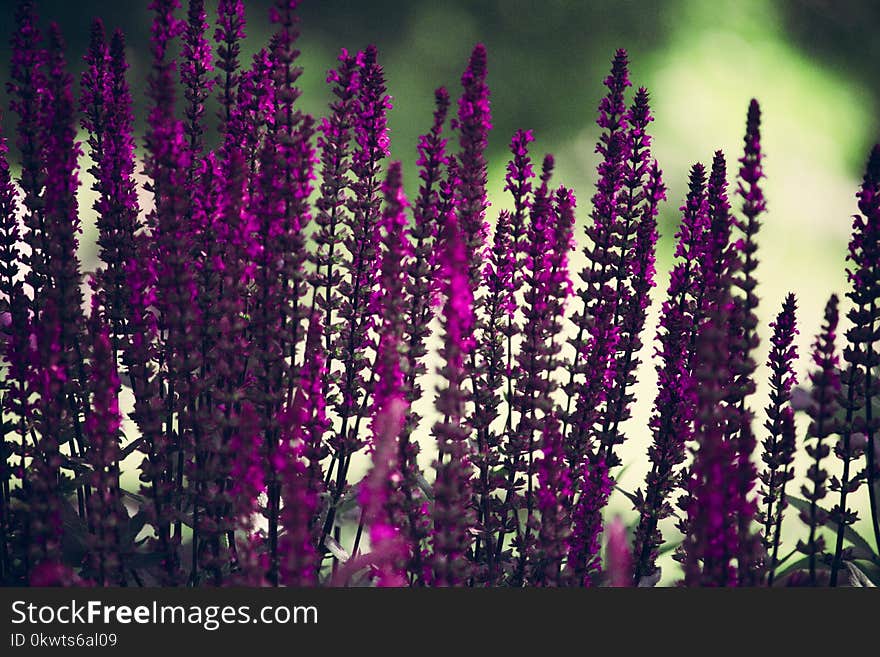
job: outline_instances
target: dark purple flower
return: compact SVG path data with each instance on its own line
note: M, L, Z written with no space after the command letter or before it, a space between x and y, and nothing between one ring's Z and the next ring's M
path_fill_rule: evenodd
M23 262L30 268L25 280L32 291L31 303L35 305L41 289L46 283L47 276L45 258L47 253L44 206L42 199L46 176L43 159L42 131L42 118L47 94L45 73L46 53L41 47L42 39L32 1L22 0L16 8L15 17L16 28L11 39L12 58L10 68L10 80L7 84L11 110L19 117L16 130L16 145L20 152L21 173L18 182L22 192L24 230L22 237L30 252Z
M206 13L204 7L204 0L189 0L186 25L183 30L182 61L180 75L186 101L184 112L186 118L185 129L194 167L202 153L203 145L205 102L210 95L215 82L211 75L214 69L210 43L206 36L208 28Z
M572 513L573 519L572 533L569 542L565 575L571 586L588 587L597 585L602 572L600 556L601 540L603 528L602 514L612 490L612 483L603 457L599 451L588 450L589 454L580 477L579 491L580 495Z
M735 443L724 436L731 410L724 402L730 379L729 367L730 359L726 330L729 319L729 304L722 304L713 309L699 330L694 355L692 380L688 394L692 395L695 404L693 427L695 444L694 460L686 485L688 500L686 505L687 519L683 525L687 530L684 540L684 583L688 586L736 586L737 573L734 561L738 550L738 528L735 521L738 504L739 486Z
M641 336L650 300L649 293L654 284L654 269L656 237L656 219L659 203L665 199L665 189L657 162L651 162L650 139L646 129L652 120L647 91L640 87L631 108L627 111L626 156L623 165L619 225L616 238L619 253L613 266L616 298L614 324L621 327L617 348L615 380L606 400L598 436L609 467L617 465L620 459L614 455L614 447L626 441L619 426L630 417L630 406L634 396L630 391L636 380L636 373L639 363L638 353L642 347Z
M874 367L877 363L876 336L877 308L880 297L880 187L880 145L875 145L870 154L862 184L857 196L859 212L853 217L852 232L849 247L847 272L850 286L847 296L853 305L846 315L852 325L846 332L847 344L842 354L848 365L845 373L846 395L841 401L846 413L842 429L843 449L839 455L845 463L840 481L833 478L830 489L840 492L839 502L832 510L832 518L838 526L836 546L832 568L831 585L835 585L841 557L843 535L846 527L856 521L857 513L846 505L847 492L854 492L863 477L868 487L871 521L875 542L880 541L880 508L876 483L880 477L877 457L879 442L876 435L878 424L874 409L876 395ZM852 434L861 432L868 440L865 448L866 468L862 476L851 477L849 461L853 458L851 442Z
M280 254L283 260L282 280L285 296L280 309L284 316L280 338L282 354L292 362L296 361L305 332L304 324L310 313L304 300L308 288L304 266L307 258L304 233L311 219L309 198L313 189L315 155L312 139L314 132L314 118L296 107L301 91L296 85L302 70L296 63L300 53L296 45L299 37L297 9L300 0L277 0L269 15L277 28L271 40L271 69L275 103L275 130L272 139L280 161L277 182L283 189L282 229L279 236ZM293 394L294 378L290 377L287 386L288 399Z
M335 410L341 419L340 429L330 440L333 457L327 476L336 479L331 484L331 506L324 528L324 534L329 534L335 515L335 506L345 491L351 456L365 445L359 434L375 374L368 380L364 377L368 362L367 349L372 346L370 332L375 321L370 300L378 276L379 250L377 226L381 215L381 163L389 154L387 113L391 106L390 98L386 93L384 70L378 62L376 46L370 46L357 56L360 85L355 109L354 134L356 146L352 158L352 196L348 201L348 232L343 243L348 254L342 257L346 276L339 284L339 292L343 300L338 312L342 326L334 346L343 365Z
M764 425L770 433L764 441L762 459L766 467L760 478L765 487L762 491L764 508L759 518L763 526L763 543L768 556L768 584L772 585L778 552L783 512L787 505L785 494L786 484L795 476L792 466L794 455L794 445L787 433L793 422L793 411L789 405L792 388L797 382L794 366L798 355L794 340L798 333L796 319L796 300L794 294L788 294L776 319L770 325L773 331L767 365L770 369L770 401L766 409L767 420Z
M569 455L574 481L578 480L583 470L582 460L596 422L602 417L595 412L606 399L608 389L599 386L598 382L604 380L607 366L612 366L610 383L613 387L617 363L614 352L604 352L610 336L609 328L614 326L614 350L622 335L616 325L618 298L616 268L625 258L615 250L615 237L620 219L619 197L624 181L624 167L630 148L626 125L625 91L629 86L627 54L622 48L616 52L611 72L605 79L607 93L600 102L598 124L602 131L595 150L602 158L598 168L598 179L592 201L591 221L584 231L588 242L583 249L589 263L579 276L585 285L578 293L582 305L572 318L579 331L570 341L574 349L574 358L570 365L566 393L563 433L569 435ZM621 274L626 269L624 260Z
M89 329L91 344L91 365L88 384L91 405L84 424L84 432L89 446L85 457L92 470L90 482L92 489L88 501L89 556L88 563L91 576L100 586L122 584L126 581L125 564L127 548L123 543L129 518L121 499L119 463L121 459L120 440L122 419L119 408L118 395L120 381L117 373L116 358L110 338L109 325L100 306L100 292L93 295Z
M536 505L540 515L540 527L531 560L531 570L530 583L539 586L559 586L563 584L562 574L563 562L567 554L571 528L571 508L569 502L572 496L571 482L565 461L564 440L560 430L560 422L554 413L546 418L542 432L541 449L543 456L537 463L538 488L536 492Z
M439 354L445 362L438 372L446 383L437 390L436 407L444 419L433 426L433 433L438 442L438 457L434 465L436 472L434 487L433 529L431 537L431 584L437 586L455 586L464 584L472 572L469 553L473 539L474 515L472 507L472 469L465 410L465 392L463 384L467 375L466 363L474 346L473 333L474 322L473 294L468 275L467 235L458 225L456 215L449 211L444 218L443 247L438 275L442 281L444 304L441 316L443 331L443 346Z
M606 529L607 538L606 543L606 558L607 586L614 587L628 587L632 585L631 577L632 571L632 555L627 537L626 528L620 516L615 516Z
M17 280L20 266L20 256L18 243L20 236L17 212L18 193L10 175L7 157L8 151L5 137L0 133L0 313L4 319L0 332L0 356L5 357L17 330L16 325L26 318L27 309L21 282ZM11 483L15 477L20 475L10 460L19 449L4 433L0 445L0 581L11 581L11 555L9 551L9 543L12 537ZM15 415L22 392L18 392L22 384L10 370L1 385L5 403L2 412L10 411ZM21 429L16 432L21 435Z
M653 439L648 455L652 465L646 479L645 491L637 490L635 507L640 515L633 546L634 584L655 574L657 553L663 539L658 527L658 522L674 511L668 500L678 483L676 468L685 460L685 444L690 436L692 411L689 390L689 345L694 338L698 323L694 314L700 293L696 256L702 247L708 225L705 169L698 162L691 170L687 200L681 208L683 215L677 236L676 263L672 270L666 298L663 303L657 339L661 363L657 365L658 389L650 422Z
M249 211L254 218L255 239L254 250L253 296L255 305L248 327L253 362L249 369L254 382L248 388L251 400L260 419L268 500L266 511L268 523L268 544L270 568L268 579L274 586L278 581L278 523L280 508L280 475L276 466L281 462L276 455L281 439L281 413L290 376L290 367L283 355L281 339L283 316L279 311L285 299L284 281L282 274L284 263L282 255L279 251L284 227L282 190L279 184L277 153L272 143L266 143L259 157L259 171Z
M245 14L243 0L219 0L217 7L217 15L214 39L217 44L217 59L215 66L220 71L215 79L218 89L220 108L218 114L220 134L228 135L233 114L235 110L237 91L242 78L239 58L241 51L241 42L245 37Z
M258 535L254 533L256 520L259 516L259 495L265 492L265 470L262 459L260 423L253 406L248 402L242 402L228 442L228 451L236 457L230 459L229 484L229 496L231 503L226 512L226 520L229 524L232 537L230 546L232 571L231 582L246 586L263 586L267 583L265 575L269 568L266 552L256 550L260 543ZM243 532L245 540L238 542L235 538L235 531Z
M315 219L317 227L313 237L316 247L310 257L315 266L311 281L314 288L314 306L324 313L325 341L324 349L327 353L327 375L336 378L333 369L333 347L338 329L334 318L342 302L338 288L343 276L339 266L344 239L345 217L351 159L352 126L356 118L355 114L359 84L357 58L343 49L338 58L339 66L328 73L327 82L333 85L334 100L330 104L331 116L322 120L317 144L321 154L321 176L320 195L316 202L317 213ZM327 380L328 391L333 382Z
M402 507L402 487L410 482L400 473L399 442L408 405L405 392L401 353L405 326L404 311L409 301L405 293L405 262L411 255L411 247L407 236L406 199L403 193L401 164L396 161L390 165L383 189L385 207L377 230L381 244L379 287L371 302L381 323L378 327L379 339L376 361L377 382L374 390L371 428L373 457L373 467L360 494L365 520L369 527L372 548L380 558L378 586L402 586L406 581L404 574L410 549L417 549L406 526L407 513Z
M460 151L457 157L458 184L456 190L458 222L464 236L468 257L468 270L472 288L478 285L481 268L481 255L487 232L485 213L489 205L486 194L487 178L487 163L485 157L491 123L489 89L486 83L487 67L487 53L484 44L478 43L473 49L467 66L461 78L463 93L459 100L458 115L451 128L460 132L459 141Z
M839 410L838 398L841 386L838 368L839 360L836 351L836 344L838 321L838 298L833 294L826 305L823 326L813 345L811 359L815 368L809 375L812 386L811 404L807 411L811 419L806 440L815 442L806 446L806 451L813 461L807 471L808 484L801 486L802 497L809 502L809 509L801 510L800 519L810 528L807 541L798 541L798 550L808 557L810 583L815 587L817 580L817 564L824 551L824 537L818 535L818 531L827 521L827 513L818 504L827 494L826 482L828 475L821 462L830 454L830 446L822 441L839 429L836 417Z
M89 133L88 144L93 165L89 170L95 180L93 189L99 195L93 206L97 213L99 256L104 264L95 274L97 285L104 295L106 316L110 326L114 352L120 351L120 342L127 333L130 295L127 285L127 265L135 256L135 233L138 227L138 203L134 177L134 141L132 135L132 102L126 78L125 44L121 32L115 32L109 47L105 44L104 29L99 20L92 26L92 41L85 59L87 66L80 83L83 91L80 104L83 115L82 125Z

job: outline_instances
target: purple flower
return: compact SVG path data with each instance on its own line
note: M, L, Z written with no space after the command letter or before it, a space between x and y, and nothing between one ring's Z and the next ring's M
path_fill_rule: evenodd
M18 182L22 190L23 218L25 229L22 236L30 251L23 263L30 269L24 281L33 289L32 305L36 300L47 279L45 259L47 253L46 236L44 230L45 217L42 199L46 177L43 160L42 129L41 119L46 101L46 81L45 76L46 52L41 48L42 36L39 30L32 0L24 0L18 4L15 14L16 29L11 38L12 58L10 68L10 80L7 84L7 91L10 97L10 108L18 117L16 144L20 152L21 173Z
M437 586L455 586L464 584L471 573L469 553L473 539L471 531L475 520L472 507L472 470L465 410L465 392L463 385L467 372L465 365L474 346L472 331L474 326L473 293L467 272L468 259L467 236L459 227L454 212L448 212L445 217L439 276L443 286L444 307L441 316L443 331L443 347L439 353L445 364L438 370L446 385L438 389L436 408L445 420L434 425L433 432L438 442L438 457L434 464L436 475L434 486L433 528L431 539L431 584Z
M283 317L279 311L285 298L282 255L279 251L283 226L283 203L281 187L278 183L278 157L273 145L267 142L260 154L259 171L249 211L255 220L253 297L257 302L248 326L253 362L250 368L253 381L249 388L250 398L260 418L268 500L266 512L269 525L268 545L270 568L267 579L274 585L278 583L278 522L280 507L280 481L277 466L281 462L276 455L281 439L281 412L290 375L289 365L284 358L280 339Z
M383 67L377 62L377 50L373 45L357 55L360 84L354 110L354 127L355 147L351 168L355 178L351 184L352 196L348 201L348 232L343 243L347 252L343 260L345 276L339 284L339 292L343 300L338 312L342 325L333 348L340 354L343 367L335 410L341 419L340 430L329 439L333 455L328 476L335 479L331 484L331 506L324 527L324 534L329 534L336 512L335 506L345 491L351 456L365 445L359 434L361 421L365 414L373 378L366 380L364 374L368 362L366 350L372 346L370 334L374 320L370 299L378 276L379 250L377 225L381 215L381 163L388 155L389 143L386 112L391 108L390 98L386 93Z
M217 44L217 60L215 65L219 72L214 81L218 86L219 98L221 107L218 114L220 134L228 135L233 113L235 109L237 91L242 77L239 58L241 51L241 42L245 37L245 16L243 0L219 0L217 8L217 18L214 39Z
M565 575L570 585L581 587L589 587L597 585L602 571L599 554L603 529L602 512L608 501L612 488L612 484L604 458L598 450L595 454L590 449L590 455L584 465L579 487L580 495L572 513L573 525L571 537L569 541Z
M315 313L311 319L306 342L307 357L299 375L297 393L285 412L289 434L284 436L279 456L284 462L278 466L282 474L282 524L286 530L280 539L279 550L282 560L280 580L288 585L314 585L320 564L317 560L316 542L320 528L318 515L319 499L323 491L323 474L321 461L327 454L323 439L329 426L323 389L325 376L323 355L320 350L320 340L323 333L319 316Z
M489 89L486 83L487 65L487 53L484 44L478 43L473 49L467 66L461 77L463 92L459 100L458 115L452 126L453 130L458 130L460 151L457 157L458 183L456 189L456 204L458 212L458 222L464 236L468 257L468 270L472 288L478 284L481 267L481 254L487 231L485 212L489 205L486 194L487 178L487 166L485 155L491 123Z
M812 346L811 359L815 367L809 376L812 385L811 404L807 411L811 421L806 438L815 442L806 446L806 451L813 461L806 473L809 484L804 484L801 488L802 497L810 503L809 509L801 510L800 519L810 528L807 541L798 541L798 550L808 557L810 583L815 587L817 580L817 564L824 550L824 538L817 533L827 520L827 514L818 504L827 494L827 472L822 466L822 462L830 453L830 448L823 440L838 430L837 414L839 410L838 398L841 386L838 368L839 360L836 351L836 344L838 321L838 297L832 294L825 308L824 323Z
M701 247L708 225L705 170L699 162L691 169L687 199L681 209L683 216L677 236L676 257L678 261L672 269L666 298L663 303L657 339L661 363L657 365L658 389L650 422L653 439L648 455L652 465L646 479L645 491L636 491L635 508L640 514L633 545L634 585L656 573L657 552L663 540L658 527L659 521L673 513L668 498L678 484L678 475L674 470L685 460L685 444L691 433L690 421L692 414L689 391L689 345L695 337L698 324L694 314L700 293L695 257Z
M202 153L203 145L205 102L211 92L215 82L211 76L214 69L210 44L206 36L208 28L203 0L189 0L186 25L183 31L183 39L182 52L183 62L180 68L180 76L187 104L184 111L186 119L185 128L193 161L193 166Z
M404 310L408 301L404 289L406 259L411 256L411 248L406 234L407 220L405 211L408 205L402 189L402 174L400 162L390 164L383 190L385 205L378 231L382 245L379 288L371 303L375 308L374 312L380 318L378 351L376 358L377 383L374 390L371 428L373 456L373 467L360 494L365 520L370 528L371 545L380 560L378 586L402 586L405 582L405 569L411 549L417 549L405 524L406 512L401 507L401 486L409 483L400 470L399 443L408 404L405 393L401 354L405 323Z
M86 459L92 470L90 483L92 488L88 501L89 556L88 561L92 577L101 586L124 583L126 579L125 571L126 547L122 544L129 517L121 501L119 462L121 458L120 444L121 420L118 399L120 381L117 372L116 359L110 339L109 326L100 307L100 292L93 296L89 329L92 355L88 386L91 400L91 407L84 424L84 431L89 447L86 453Z
M510 219L511 225L510 233L513 251L516 256L512 260L515 265L521 248L521 241L525 238L526 221L531 205L532 183L534 176L531 159L529 155L528 146L534 139L532 130L520 130L516 131L511 141L510 150L513 156L508 163L504 189L509 192L513 198L514 206ZM513 289L519 289L520 277L512 277Z
M632 585L631 579L632 569L631 561L632 557L627 538L626 528L620 516L615 516L607 528L606 557L607 585L611 587L628 587Z
M606 353L609 335L608 327L615 325L618 297L615 280L616 266L626 257L616 253L613 243L620 217L618 197L623 186L624 168L630 145L626 129L625 91L630 85L626 50L616 51L611 72L604 82L608 91L600 102L598 124L602 131L595 149L602 159L598 167L598 179L592 201L591 222L584 231L589 242L583 249L589 263L579 276L586 286L578 292L583 307L572 317L579 331L570 342L574 349L566 390L563 434L571 427L569 458L575 482L581 476L586 446L600 416L594 412L606 398L608 392L597 383L604 380L607 366L617 367L614 353ZM622 336L615 326L614 349Z
M271 136L280 161L277 182L283 189L282 229L279 235L281 256L283 260L282 282L286 295L280 309L284 316L282 324L281 353L292 362L296 360L300 342L306 333L303 324L309 317L309 311L303 300L308 291L304 266L307 258L304 233L311 219L309 198L313 189L315 154L312 142L314 131L314 119L297 108L296 103L301 93L296 85L302 69L296 64L300 51L295 47L299 37L297 9L300 0L277 0L270 12L272 23L278 26L271 40L271 75L274 88L275 109L275 133ZM287 396L292 395L294 380L290 378L287 385Z
M315 548L312 525L318 502L317 491L310 486L308 467L303 455L304 445L301 433L302 429L301 420L291 408L284 408L278 422L281 428L281 441L274 454L272 467L280 481L278 494L283 506L279 512L280 524L285 530L274 539L278 542L277 557L270 555L271 559L277 558L279 562L277 575L274 564L270 564L269 582L276 582L299 587L314 585L316 576L317 553Z
M537 462L538 491L536 491L537 507L540 514L540 528L532 557L530 583L539 586L559 586L563 584L562 573L563 562L566 556L571 532L571 508L569 503L573 490L565 461L564 440L560 430L560 422L554 413L546 419L542 433L541 450L544 457Z
M567 257L571 247L575 202L574 195L564 188L558 192L555 206L548 185L552 170L552 158L547 157L544 163L540 189L536 191L531 210L523 261L523 313L525 322L522 330L523 340L516 362L514 395L511 403L520 420L508 433L507 465L510 469L505 492L505 506L512 511L525 504L526 514L524 534L517 531L518 565L516 578L524 577L532 539L534 504L534 451L536 447L536 432L540 431L540 418L551 408L551 396L556 387L551 375L556 367L557 356L561 346L556 340L561 331L565 303L571 290L567 274ZM526 482L525 498L519 501L516 491L521 474Z
M614 323L621 328L617 348L615 380L606 401L598 437L610 468L620 462L614 453L614 446L624 443L625 437L620 430L620 425L630 417L631 387L635 382L636 371L640 363L638 353L642 346L641 337L650 300L649 293L654 284L654 269L656 237L656 219L659 203L665 199L665 189L659 168L650 158L651 137L647 134L647 126L653 119L650 112L647 90L640 88L626 116L628 126L626 156L623 166L618 236L619 252L614 268L616 306Z
M770 384L770 401L766 409L767 420L765 426L770 433L764 441L762 459L766 467L760 478L765 487L762 492L765 509L759 517L764 529L763 543L769 557L768 568L768 585L772 585L777 558L784 510L787 505L785 494L786 484L795 477L792 467L794 456L793 435L789 435L789 431L793 431L793 412L789 404L793 387L797 382L794 366L798 355L794 340L798 333L796 319L796 300L794 294L788 294L776 319L770 325L773 331L767 365L771 369Z
M80 105L83 116L82 125L89 133L88 145L94 165L89 170L95 179L93 189L99 196L93 206L99 215L97 219L99 255L104 265L95 275L98 288L104 295L106 316L110 326L114 352L118 352L127 330L130 294L127 284L127 265L135 256L135 233L138 227L138 202L134 178L134 141L132 135L132 101L125 77L128 66L125 59L125 45L121 31L114 32L109 49L105 42L103 25L96 20L92 28L92 42L85 58L87 69L83 75L81 85L83 92Z
M686 485L688 500L685 506L687 531L684 541L684 583L688 586L736 586L737 574L734 562L739 547L736 517L739 488L735 443L725 437L725 431L732 409L723 403L730 379L729 366L729 347L726 330L729 319L729 306L724 304L715 308L699 329L693 366L693 377L689 392L695 402L693 430L696 444L693 463Z
M873 408L876 395L871 369L876 365L878 359L875 342L875 309L880 299L880 245L880 145L875 145L870 153L861 187L857 195L859 212L853 217L852 230L847 259L850 264L847 269L850 286L847 296L853 304L847 315L852 327L846 333L848 344L842 355L848 364L845 374L847 394L842 400L846 413L843 429L843 450L844 470L840 481L832 480L832 489L840 492L839 504L832 509L832 516L838 527L835 555L832 571L831 584L835 585L845 528L857 519L856 513L846 506L847 489L855 491L860 477L850 478L850 461L853 457L850 442L853 433L862 432L867 437L865 479L869 493L870 515L875 542L880 541L880 503L877 498L876 483L880 477L877 456L879 443L876 434L876 421ZM864 407L864 426L858 411Z
M32 463L27 475L28 479L27 488L29 509L26 551L30 568L62 563L62 498L58 486L62 462L59 439L69 421L67 404L58 404L58 399L64 399L69 388L67 371L64 366L62 346L60 340L60 325L54 299L47 298L43 309L32 326L27 348L30 361L26 377L30 394L35 396L34 407L34 424L40 438L39 442L31 448Z
M448 93L443 87L435 90L435 108L431 130L419 138L417 163L420 181L419 193L413 207L413 219L410 235L414 256L409 262L407 287L411 303L408 313L407 331L409 338L407 357L407 387L411 402L421 397L421 388L415 379L426 372L424 358L427 353L425 342L430 332L428 326L433 315L432 308L433 287L435 275L433 259L441 218L441 207L440 188L443 170L449 159L446 153L447 140L443 136L443 129L450 102ZM408 418L408 431L412 431L418 421L418 416L411 412Z
M17 191L11 179L7 157L8 150L5 137L0 133L0 312L4 318L3 325L0 330L0 354L8 366L13 364L8 358L10 347L27 316L26 302L21 282L17 280L20 264L18 241L20 236L17 213ZM8 432L0 439L0 519L0 581L11 581L11 565L10 543L12 536L12 511L10 507L11 496L5 491L10 491L13 479L22 477L10 460L19 451L23 464L25 439L22 427L23 417L17 421L16 433L22 437L22 443L20 448L7 438ZM20 404L25 393L14 369L10 367L0 387L3 391L4 402L1 410L16 413L21 411Z
M316 202L317 211L315 222L318 227L314 234L316 248L311 256L315 269L312 279L315 298L314 305L322 310L325 320L327 363L327 373L333 377L333 345L338 331L333 319L343 300L338 290L342 277L339 266L340 252L344 241L345 213L351 163L350 147L359 85L357 58L343 49L338 58L339 66L328 73L327 82L333 85L334 101L330 104L331 116L322 120L318 142L321 153L321 175L320 196ZM331 383L328 379L328 390Z
M233 541L230 548L233 573L232 582L247 586L262 586L266 584L265 575L269 567L265 553L256 549L259 545L258 535L254 534L255 520L260 513L258 500L261 493L265 492L265 470L263 466L260 439L259 420L252 404L244 402L237 413L228 444L229 452L236 457L230 460L229 489L230 507L226 510L227 520L233 533L240 530L247 538L243 541Z

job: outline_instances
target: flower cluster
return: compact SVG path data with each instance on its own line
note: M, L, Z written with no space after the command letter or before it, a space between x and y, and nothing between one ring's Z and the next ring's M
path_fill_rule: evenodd
M270 41L246 63L245 2L219 0L213 36L203 0L153 0L145 135L137 137L124 36L94 20L77 97L57 25L42 33L31 0L16 9L9 82L10 111L18 117L12 151L0 135L0 329L4 375L0 390L0 583L12 585L183 586L651 586L661 581L664 553L675 547L686 586L833 585L879 557L856 531L855 496L865 489L878 539L876 342L880 285L880 145L871 153L851 229L847 330L841 330L838 297L832 296L813 350L808 392L796 388L798 320L794 293L787 296L770 330L768 402L760 455L752 408L759 345L758 232L766 218L760 105L749 103L740 168L731 182L724 152L691 167L668 286L662 296L653 362L658 376L650 418L649 468L642 487L630 494L618 487L635 401L657 275L658 218L668 191L652 148L650 93L631 84L627 51L616 51L598 109L597 178L588 211L580 210L571 186L558 183L554 155L535 156L536 135L525 127L510 135L503 208L491 212L488 197L491 118L488 48L478 43L463 67L460 91L436 89L433 113L414 148L419 188L406 199L403 164L391 160L389 116L393 109L378 48L342 49L326 79L331 96L326 118L314 118L301 107L298 0L272 2ZM99 264L85 282L77 248L87 211L77 205L81 151L89 156ZM785 511L791 505L808 528L797 558L780 557ZM619 493L629 498L635 514L606 523L608 504ZM811 461L798 497L792 489L801 444ZM587 263L577 276L569 271L577 241ZM799 409L811 417L806 436L796 435ZM122 474L133 470L140 484L131 488ZM832 449L841 474L829 477ZM77 121L84 132L85 149L76 140Z

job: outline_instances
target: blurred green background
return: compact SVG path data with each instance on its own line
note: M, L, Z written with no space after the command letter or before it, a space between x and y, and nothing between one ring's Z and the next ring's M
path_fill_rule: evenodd
M821 320L821 309L830 292L846 292L845 257L855 193L867 154L879 131L880 39L874 38L880 19L880 3L854 0L576 0L316 1L302 3L303 107L322 116L329 98L324 79L341 46L353 50L377 43L395 105L390 117L393 157L403 160L411 194L414 190L416 137L430 126L434 87L442 84L458 95L458 78L474 43L482 40L488 47L494 129L490 141L491 220L508 202L502 191L507 144L515 128L532 128L536 136L533 152L537 161L548 150L558 156L558 181L573 187L579 199L581 224L587 219L595 176L596 108L614 49L629 49L633 84L647 86L653 99L655 153L665 173L670 198L662 213L655 312L666 283L686 173L693 161L710 162L713 150L723 148L735 175L749 99L755 96L762 106L768 212L759 239L762 343L757 360L766 360L767 326L789 289L798 295L801 354L805 354ZM92 16L101 16L109 28L121 27L127 35L139 125L143 120L143 86L148 67L149 12L144 1L36 0L42 21L57 20L65 31L71 63L79 70ZM624 461L633 463L619 479L628 491L638 486L648 468L644 453L650 437L644 428L654 394L653 368L643 367ZM267 0L245 0L248 13L246 60L270 35ZM14 2L3 0L0 36L0 75L6 79ZM82 204L86 232L82 246L86 269L93 268L95 248L88 229L92 219L86 194ZM753 405L760 423L766 392L764 369ZM657 317L650 318L644 357L650 358ZM612 510L628 514L629 503L622 496L613 500ZM4 102L3 131L9 136L13 127ZM583 261L575 254L573 272ZM208 0L209 16L217 3Z

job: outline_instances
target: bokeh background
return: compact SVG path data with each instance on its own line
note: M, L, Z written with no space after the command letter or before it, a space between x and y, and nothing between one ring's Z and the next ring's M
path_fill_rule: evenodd
M390 119L393 158L402 160L413 191L416 137L430 126L434 87L445 84L456 97L459 76L475 41L488 45L494 129L490 141L491 220L508 202L502 191L507 144L515 128L535 130L534 159L549 151L557 156L559 182L573 187L578 197L580 224L587 220L595 176L596 108L614 49L629 49L633 84L647 86L652 95L654 148L669 187L669 201L662 210L655 312L666 284L687 170L695 160L708 164L715 149L723 148L733 173L741 150L747 104L753 96L762 104L768 213L759 237L759 288L762 341L757 360L766 360L767 326L788 290L798 294L801 354L805 354L820 322L822 307L830 292L846 292L845 255L856 190L868 150L879 134L880 40L875 37L880 20L880 4L869 0L497 0L372 0L368 1L306 0L302 7L302 107L323 116L329 96L324 79L341 46L354 50L374 42L379 48L394 106ZM78 80L92 16L101 16L109 28L122 27L128 39L132 83L142 125L150 17L146 0L36 0L40 17L61 23ZM647 470L645 426L654 394L652 367L643 367L623 461L633 464L618 477L621 489L637 488ZM245 61L269 36L268 0L246 0L248 19ZM15 2L2 0L0 14L0 77L6 79ZM86 183L83 190L83 269L95 267L93 220ZM762 368L760 389L752 404L760 423L766 392ZM625 496L615 495L610 510L632 517ZM13 126L3 97L3 132L10 136ZM650 342L657 325L653 315L645 332ZM669 582L673 570L666 567L663 580ZM797 523L788 522L789 532L798 533ZM650 358L652 345L648 343L643 356ZM210 16L217 2L207 1ZM575 255L573 271L583 262Z

